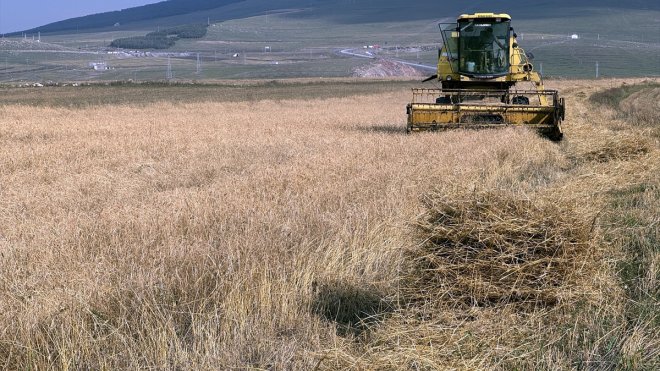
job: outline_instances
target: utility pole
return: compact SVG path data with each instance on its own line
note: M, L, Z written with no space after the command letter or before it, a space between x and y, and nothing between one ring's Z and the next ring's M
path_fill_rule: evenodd
M541 76L543 76L543 63L540 63L540 71L539 71Z
M201 54L197 53L197 59L196 70L196 74L198 74L199 75L201 71L201 66L200 55Z
M596 72L595 76L597 80L599 77L599 62L596 62Z
M171 80L173 77L172 72L171 59L169 55L168 57L168 62L167 67L166 78L167 80Z

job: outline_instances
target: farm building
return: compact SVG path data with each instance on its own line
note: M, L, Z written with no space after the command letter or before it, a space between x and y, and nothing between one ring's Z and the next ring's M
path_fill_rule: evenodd
M107 63L103 62L92 62L94 63L90 63L90 67L96 71L100 71L109 70Z

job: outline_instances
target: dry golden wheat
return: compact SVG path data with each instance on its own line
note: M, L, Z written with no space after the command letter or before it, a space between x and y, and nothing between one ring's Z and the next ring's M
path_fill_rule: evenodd
M606 112L595 112L586 95L617 82L550 82L565 91L569 109L565 141L559 146L523 129L404 135L404 109L409 91L328 99L103 106L77 109L0 105L0 367L12 369L115 369L119 368L196 369L252 368L261 369L372 369L566 367L611 361L584 333L604 338L616 328L619 356L646 366L658 353L657 329L642 320L629 328L623 311L627 299L615 265L624 259L621 244L605 242L605 231L620 227L607 225L608 195L641 185L658 190L658 140L644 137L646 128L630 126ZM658 253L653 255L642 286L650 291L657 284ZM648 193L640 219L657 217L657 198ZM621 133L644 142L617 141ZM430 264L432 268L419 276L419 263Z

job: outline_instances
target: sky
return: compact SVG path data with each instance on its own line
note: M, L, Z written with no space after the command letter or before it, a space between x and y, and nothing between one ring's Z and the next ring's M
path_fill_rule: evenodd
M113 11L158 2L163 0L0 0L0 34L25 30L57 21L75 17L108 11Z

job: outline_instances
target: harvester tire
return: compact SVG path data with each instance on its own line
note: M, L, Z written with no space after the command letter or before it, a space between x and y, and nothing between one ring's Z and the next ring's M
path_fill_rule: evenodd
M549 139L554 142L560 142L563 138L563 133L560 127L555 127L545 134L545 136Z

